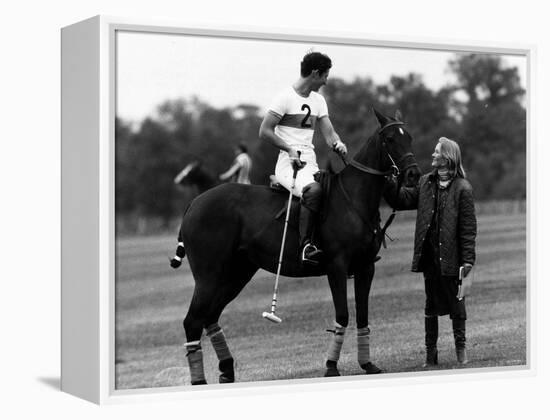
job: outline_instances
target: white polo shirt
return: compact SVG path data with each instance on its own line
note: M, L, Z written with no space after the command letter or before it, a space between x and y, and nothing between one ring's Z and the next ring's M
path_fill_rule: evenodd
M297 196L301 196L303 187L314 181L314 174L319 171L314 150L313 141L314 130L319 118L328 117L328 108L324 97L318 93L312 91L307 98L299 95L292 87L288 87L278 95L269 107L267 111L281 119L275 127L275 133L289 145L301 151L300 159L307 164L298 172L293 193ZM275 169L275 176L279 183L291 190L293 169L292 163L287 152L280 151Z
M328 109L327 104L323 96L316 92L311 91L308 97L300 96L292 86L287 88L278 95L267 110L281 119L275 127L275 134L282 138L288 145L300 148L304 147L313 149L313 133L318 119L322 117L328 116Z

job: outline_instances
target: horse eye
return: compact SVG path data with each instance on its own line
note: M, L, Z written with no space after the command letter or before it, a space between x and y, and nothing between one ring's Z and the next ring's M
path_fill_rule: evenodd
M403 132L402 128L399 128L399 131L401 135L404 135L404 130Z

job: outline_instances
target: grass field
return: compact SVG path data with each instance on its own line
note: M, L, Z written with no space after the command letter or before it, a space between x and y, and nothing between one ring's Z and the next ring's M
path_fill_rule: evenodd
M179 270L171 270L167 259L174 253L175 235L126 238L117 240L116 269L116 389L128 389L188 385L189 377L183 344L185 340L182 324L193 290L193 278L186 261ZM283 324L273 324L262 319L261 312L269 309L275 275L260 270L237 299L227 307L220 320L236 362L236 381L241 382L320 377L324 374L324 360L330 336L325 330L332 326L334 316L328 283L325 277L291 279L283 277L280 282L278 315L283 319ZM470 362L466 368L513 366L526 365L526 227L524 214L509 215L485 215L478 217L477 262L471 296L467 298L467 340ZM414 224L412 220L400 221L399 215L388 233L397 240L389 243L389 248L381 252L382 260L378 262L370 298L371 358L378 366L391 373L421 371L424 358L423 333L424 292L422 275L410 272ZM348 294L351 318L339 365L342 375L361 375L362 371L356 362L355 323L352 283L350 279ZM439 370L456 369L451 325L448 317L440 317ZM203 337L206 376L209 383L217 384L217 361L209 341Z

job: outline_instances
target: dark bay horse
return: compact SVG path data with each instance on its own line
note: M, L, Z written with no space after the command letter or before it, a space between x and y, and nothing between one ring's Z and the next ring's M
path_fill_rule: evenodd
M200 160L194 160L185 166L185 167L174 179L174 183L179 186L195 186L197 189L198 195L220 184L222 182L212 172L208 170Z
M398 114L393 118L382 115L374 110L380 127L365 143L357 154L342 171L332 177L331 187L326 196L325 216L318 230L319 241L324 253L324 263L314 268L301 265L299 259L299 237L296 226L289 225L286 241L281 274L292 277L303 277L327 274L335 310L335 328L328 350L325 376L339 376L337 365L349 319L347 299L347 279L349 274L354 273L358 355L359 365L368 373L380 373L379 369L370 361L368 315L368 298L375 269L374 262L383 238L379 222L379 207L383 192L386 176L397 175L400 182L413 186L420 174L412 150L412 137L405 130ZM183 324L187 340L186 346L192 384L205 384L201 342L203 329L211 341L219 361L220 383L234 381L233 359L218 321L226 305L234 299L260 267L275 274L280 250L284 218L279 217L287 199L287 194L278 193L265 186L233 184L223 184L207 191L193 201L184 216L178 238L177 261L187 255L195 282L194 293ZM291 212L296 216L298 205Z

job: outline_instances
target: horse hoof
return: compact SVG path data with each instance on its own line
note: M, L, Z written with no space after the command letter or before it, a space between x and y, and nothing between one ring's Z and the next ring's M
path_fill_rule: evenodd
M218 366L221 373L219 376L219 384L227 383L231 383L235 382L234 365L234 360L231 356L230 358L226 359L220 361Z
M367 374L377 374L382 373L382 370L372 363L370 362L365 363L367 364L362 364L361 367L365 372Z
M337 368L337 362L332 360L327 360L326 363L326 371L324 377L332 377L341 376Z
M219 382L220 384L229 383L234 383L235 381L234 374L224 373L219 376Z
M205 385L207 384L206 380L200 380L198 381L193 381L192 380L191 385Z
M327 368L326 373L325 371L324 377L336 377L341 376L337 368Z

